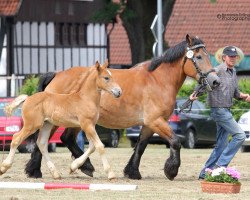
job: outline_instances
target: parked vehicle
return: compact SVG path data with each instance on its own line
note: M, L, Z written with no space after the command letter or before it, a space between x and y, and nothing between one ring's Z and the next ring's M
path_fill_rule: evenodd
M185 113L179 113L178 108L187 100L183 99L177 99L175 109L168 122L172 129L179 138L184 148L189 148L191 149L201 145L206 146L215 144L216 140L216 126L215 122L211 119L209 115L210 111L207 109L203 103L197 100L193 102L192 111ZM127 129L127 133L126 134L131 143L131 146L134 147L138 139L141 128L140 126L136 126ZM164 144L168 145L168 142L164 140L155 132L154 135L150 138L149 143L154 144L158 143L159 144Z
M121 129L111 129L107 128L97 125L96 126L96 130L100 139L106 147L108 147L117 148L119 144L119 141L122 135L123 130ZM89 143L88 142L85 135L85 143Z
M23 123L21 115L21 109L19 108L15 111L11 117L6 117L6 116L3 109L7 103L13 100L13 98L1 98L0 101L0 150L9 150L13 134L21 130ZM56 144L62 143L60 139L60 137L64 129L63 127L59 127L58 129L53 136L49 141L49 145L48 148L49 152L55 152L56 150ZM28 152L32 152L34 148L36 140L32 135L31 137L27 138L18 148L19 152L23 153Z
M240 117L240 118L238 122L239 125L245 133L246 134L246 138L243 144L242 143L241 151L243 152L250 151L250 111L249 111L245 113Z

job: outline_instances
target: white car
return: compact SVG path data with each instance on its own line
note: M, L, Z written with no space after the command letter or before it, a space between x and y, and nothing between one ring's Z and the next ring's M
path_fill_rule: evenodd
M249 111L245 113L240 117L240 118L238 122L238 123L242 129L243 129L246 135L246 139L243 144L241 148L241 151L244 152L248 150L250 150L250 111Z

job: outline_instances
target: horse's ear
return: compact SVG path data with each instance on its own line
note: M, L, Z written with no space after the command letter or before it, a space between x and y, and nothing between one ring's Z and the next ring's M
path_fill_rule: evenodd
M96 60L95 66L98 71L99 71L101 67L99 62L97 61Z
M109 66L108 59L106 59L104 65L103 63L103 67L104 69L108 67Z
M189 35L188 33L186 36L186 41L188 45L188 46L192 46L192 39Z

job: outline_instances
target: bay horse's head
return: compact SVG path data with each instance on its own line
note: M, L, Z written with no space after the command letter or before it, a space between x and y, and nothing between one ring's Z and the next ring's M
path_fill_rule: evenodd
M197 80L198 82L209 90L216 88L220 84L220 80L212 66L209 59L209 56L205 48L205 45L202 40L197 37L192 37L187 34L186 36L186 40L180 43L175 46L170 48L161 56L153 59L151 63L148 68L149 71L153 71L157 68L163 63L169 63L173 66L181 64L182 70L185 75L193 78Z
M122 93L122 90L118 84L113 80L111 72L107 69L108 65L108 61L106 59L106 62L102 65L101 66L97 60L95 66L98 72L97 85L98 88L102 90L106 91L110 93L116 98L120 97Z
M186 41L187 45L183 64L184 72L187 76L193 77L195 79L201 84L207 87L208 90L210 91L219 86L220 82L220 80L212 66L210 62L209 56L205 48L205 46L203 42L197 37L192 37L187 34L186 37Z

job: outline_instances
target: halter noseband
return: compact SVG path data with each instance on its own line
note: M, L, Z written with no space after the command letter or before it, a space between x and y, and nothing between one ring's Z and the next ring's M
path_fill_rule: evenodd
M216 70L212 69L205 73L202 72L197 64L195 59L194 58L194 54L193 50L200 48L205 48L205 45L203 44L197 44L199 45L190 46L192 47L187 47L187 51L184 59L183 66L182 66L183 68L186 62L188 58L189 59L190 59L194 65L195 68L200 77L198 81L198 83L203 85L207 87L208 87L209 90L212 90L209 84L208 83L207 78L208 74L215 71Z

